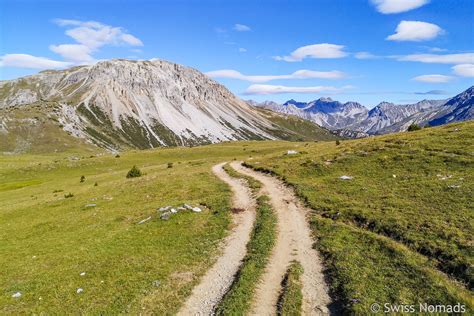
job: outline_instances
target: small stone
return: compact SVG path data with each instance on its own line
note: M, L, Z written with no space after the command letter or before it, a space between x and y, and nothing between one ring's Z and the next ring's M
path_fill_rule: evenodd
M293 155L299 153L297 151L293 150L288 150L287 153L287 155Z
M183 204L183 207L187 209L192 210L193 207L187 204Z
M90 204L86 204L85 207L87 208L92 207L96 207L96 204L92 203Z
M78 288L76 291L77 294L82 293L84 290L82 288Z
M192 210L194 212L201 212L202 210L198 207L193 207Z
M81 272L80 275L81 276L85 276L87 274L85 272Z
M153 286L158 287L160 286L161 282L158 280L154 280L152 283Z
M344 175L339 178L342 180L351 180L354 178L351 176Z
M171 214L170 212L166 212L162 214L161 213L160 219L165 220L169 220L169 219L171 215Z
M22 294L21 292L17 292L13 294L12 297L13 298L19 298L23 295Z
M157 210L161 212L166 211L172 207L170 206L164 206L166 207L161 207L157 209Z
M177 207L178 212L179 211L186 210L186 208L182 207Z
M177 210L174 208L173 208L169 211L172 213L177 213Z
M394 178L398 177L394 174L391 176Z

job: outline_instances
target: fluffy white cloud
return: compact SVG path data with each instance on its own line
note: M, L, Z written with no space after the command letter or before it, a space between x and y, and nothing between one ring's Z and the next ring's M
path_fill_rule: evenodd
M255 84L248 87L244 93L244 94L249 95L268 95L273 94L296 93L320 93L335 94L343 92L344 90L352 88L351 86L345 86L341 88L334 87L330 86L321 86L299 87L288 86L276 85L269 85Z
M442 75L438 74L432 74L430 75L423 75L415 77L411 80L428 83L445 83L450 81L455 78L451 76Z
M385 14L391 14L405 12L422 6L428 3L430 0L370 0L375 5L378 12Z
M319 58L324 59L337 58L341 58L349 55L343 51L344 47L343 45L338 45L326 43L321 44L317 44L309 45L298 48L294 51L288 56L275 56L274 59L279 61L283 61L292 62L301 61L305 58Z
M57 69L64 68L71 65L72 63L53 60L43 57L38 57L26 54L7 54L0 57L0 66L3 67L29 68L36 69Z
M454 64L474 64L474 53L461 53L459 54L414 54L402 56L396 56L395 58L400 61L412 61L426 63Z
M78 63L89 62L93 61L95 59L91 56L92 50L88 47L81 44L64 44L60 45L49 45L50 50L62 56L64 59Z
M249 26L241 24L235 24L233 28L235 31L242 32L251 31L251 28Z
M54 52L60 54L64 59L78 63L85 63L93 61L92 53L105 45L120 45L143 46L143 42L136 37L128 33L121 27L115 27L94 21L85 21L61 19L57 19L52 21L61 27L71 27L64 32L78 43L76 44L70 44L50 45L50 49Z
M417 21L401 21L398 25L396 29L396 33L391 35L386 38L386 40L399 41L424 41L433 39L439 35L443 33L443 29L438 26L434 24L425 22Z
M466 77L474 77L474 64L459 64L461 65L456 65L452 67L454 73L459 76Z
M313 78L328 79L342 79L348 76L344 73L336 70L324 72L320 71L302 70L295 71L291 74L287 75L245 75L235 70L223 70L218 70L205 73L210 77L215 78L226 78L242 80L252 82L265 82L273 80L286 79L309 79Z

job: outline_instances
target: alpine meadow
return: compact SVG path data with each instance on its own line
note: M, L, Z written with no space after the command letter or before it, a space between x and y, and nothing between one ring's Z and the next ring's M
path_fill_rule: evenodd
M67 1L26 1L0 0L0 267L0 315L387 315L470 315L474 313L474 19L474 7L469 0L424 0L210 1Z

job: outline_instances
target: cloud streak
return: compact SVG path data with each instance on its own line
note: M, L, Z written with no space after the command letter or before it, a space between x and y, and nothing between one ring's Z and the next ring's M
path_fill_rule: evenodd
M474 53L460 53L458 54L414 54L402 56L394 56L397 60L402 61L407 61L427 63L452 64L474 64Z
M421 82L430 83L446 83L454 79L454 77L450 76L443 75L437 74L432 74L428 75L422 75L412 78L412 80Z
M460 64L452 67L454 73L459 76L466 77L474 77L474 64Z
M248 87L244 92L245 95L270 95L274 94L297 93L314 93L337 94L349 89L353 86L346 86L339 88L331 86L319 86L297 87L293 86L273 85L269 85L255 84Z
M335 70L331 71L323 71L301 70L296 71L288 75L245 75L235 70L229 69L225 69L223 70L219 70L208 72L205 74L212 78L223 78L236 79L246 81L259 83L260 82L266 82L274 80L289 79L316 79L314 78L323 79L342 79L348 76L343 72Z
M14 67L18 68L41 69L59 69L71 66L71 63L68 62L58 61L42 57L33 56L28 54L7 54L0 57L0 67Z
M251 31L251 28L249 26L242 24L235 24L233 28L233 30L237 31L238 32L244 32Z
M344 51L344 46L340 45L325 43L315 44L300 47L293 51L290 55L284 56L277 56L273 57L276 61L296 62L301 61L306 58L325 59L329 59L347 57L348 53Z

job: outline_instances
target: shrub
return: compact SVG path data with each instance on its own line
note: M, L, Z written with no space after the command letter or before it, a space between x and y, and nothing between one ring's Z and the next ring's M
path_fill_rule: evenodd
M114 156L116 157L114 158L120 158L120 155L118 154Z
M85 180L85 176L83 174L80 179L80 181L82 184Z
M412 124L408 127L407 131L411 132L412 131L416 131L421 129L421 127L417 124Z
M64 195L65 198L72 198L74 195L73 194L69 192L69 193Z
M168 162L167 167L168 168L173 168L173 163L172 162Z
M95 182L94 186L98 186L98 184L99 183Z
M336 145L340 145L340 140L336 140Z
M142 176L142 173L139 168L138 168L134 165L131 169L127 174L126 177L129 178L139 177Z

